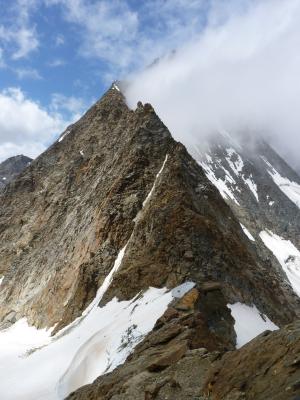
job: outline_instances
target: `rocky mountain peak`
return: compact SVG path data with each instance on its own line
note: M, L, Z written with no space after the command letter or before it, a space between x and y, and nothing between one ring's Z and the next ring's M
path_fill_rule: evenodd
M11 157L4 161L0 164L0 189L3 188L24 170L32 161L32 159L26 156L22 155L16 155L18 156Z
M130 110L117 82L93 105L80 120L67 128L55 143L28 166L7 188L0 197L0 318L1 322L0 341L10 348L10 334L34 332L36 339L19 345L18 349L4 356L10 376L16 371L22 378L13 391L5 378L0 393L6 400L28 398L127 400L181 399L185 398L246 399L247 389L252 397L261 400L275 393L283 393L278 399L294 400L297 389L297 359L292 360L292 348L299 348L299 299L287 271L296 272L297 255L291 246L298 245L296 205L275 182L275 153L266 148L254 159L225 140L215 142L208 153L200 150L193 158L183 144L176 142L151 105L139 102L135 110ZM276 227L292 251L282 265L265 245L276 237L269 232ZM281 379L274 381L277 368L271 369L268 360L256 358L265 351L270 354L272 365L280 359ZM281 205L282 213L277 216L266 208L272 194ZM260 371L251 390L251 377L245 370ZM276 171L287 175L287 168L278 160ZM231 364L237 373L233 377L229 370ZM41 380L33 379L38 370Z

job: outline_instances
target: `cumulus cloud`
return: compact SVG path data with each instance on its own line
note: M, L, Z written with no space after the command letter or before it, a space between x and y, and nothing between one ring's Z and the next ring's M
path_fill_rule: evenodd
M300 40L300 0L265 0L259 1L239 2L239 7L235 7L237 2L227 2L227 6L220 6L220 2L214 2L207 16L208 21L204 30L171 55L165 57L144 71L132 77L126 91L127 98L130 106L135 107L137 101L150 102L176 138L186 143L194 143L217 129L222 128L233 131L255 131L270 138L280 151L291 157L295 165L298 161L299 145L300 114L298 108L300 97L300 82L299 78L300 62L299 50Z
M28 156L35 157L44 150L49 142L61 132L69 122L63 118L62 114L56 113L52 113L44 109L36 102L30 99L18 88L8 88L0 93L0 161L10 156L22 153Z
M38 5L39 4L38 0L18 0L10 4L6 8L6 14L4 12L0 26L0 39L3 46L2 50L8 54L14 61L28 56L33 51L37 49L39 45L39 41L35 27L30 20L31 15Z

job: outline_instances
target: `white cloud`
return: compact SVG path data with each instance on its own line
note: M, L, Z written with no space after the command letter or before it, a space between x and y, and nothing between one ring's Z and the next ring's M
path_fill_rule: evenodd
M69 22L79 26L82 37L80 48L81 54L88 57L102 58L120 66L124 66L128 64L134 50L129 44L136 36L138 28L138 23L137 14L130 10L126 2L117 0L106 1L106 0L94 2L87 0L48 0L48 5L59 4L63 5L65 19Z
M16 68L12 70L17 74L18 79L22 80L23 79L32 79L37 80L42 79L41 75L39 73L36 69L30 68Z
M12 59L17 60L28 56L30 53L38 48L39 42L35 26L33 26L30 20L31 15L39 4L39 0L18 0L10 5L6 8L7 13L6 19L1 22L0 29L0 39L2 42L4 49Z
M19 153L23 153L29 156L34 157L44 150L46 145L64 129L69 122L65 120L61 114L57 113L51 113L44 109L36 102L30 99L18 88L10 88L0 92L0 160Z
M28 54L37 49L39 45L39 43L35 29L26 27L21 27L16 29L16 31L12 32L7 32L8 36L11 40L15 41L17 48L12 54L12 58L16 60L28 56Z
M63 14L66 21L78 27L77 33L81 36L80 47L80 54L85 57L102 59L107 62L106 76L110 79L111 77L118 78L133 69L140 68L144 66L171 49L176 47L195 34L204 23L205 10L208 2L201 0L192 0L188 2L181 0L156 0L149 2L140 2L132 8L129 1L113 0L94 1L90 0L45 0L47 5L60 5L63 10Z
M43 144L35 142L27 142L25 145L24 143L18 144L10 142L3 142L5 143L0 143L0 162L1 162L10 157L22 154L32 158L34 158L38 155L42 153L46 148Z
M272 141L283 151L287 151L289 155L293 155L294 163L298 161L300 116L298 108L300 97L300 82L299 78L300 62L299 50L300 40L300 0L264 0L260 1L245 2L239 7L220 7L220 2L216 2L208 15L209 24L201 34L191 37L190 41L173 54L134 77L127 90L127 97L130 105L134 107L137 101L151 102L159 114L176 138L186 143L200 140L207 134L221 126L231 130L250 129L270 136Z

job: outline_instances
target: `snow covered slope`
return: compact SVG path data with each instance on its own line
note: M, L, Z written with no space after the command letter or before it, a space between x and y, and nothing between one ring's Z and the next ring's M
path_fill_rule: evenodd
M242 142L228 132L220 131L203 151L203 146L195 146L193 154L203 168L208 178L217 188L222 196L232 209L239 220L245 234L253 243L260 258L265 262L270 262L277 271L282 273L282 280L286 279L289 275L291 268L296 272L298 263L290 259L288 269L284 260L279 257L268 244L266 231L274 232L273 239L281 237L284 244L290 243L296 249L291 255L300 249L300 235L299 231L300 223L300 178L274 150L264 142L249 137L249 141ZM295 291L299 295L299 290L292 284ZM285 268L280 268L283 264Z
M233 317L235 320L235 325L234 325L237 337L237 348L241 347L260 334L266 330L274 330L279 329L267 316L263 315L259 312L255 306L250 307L244 304L238 303L232 304L227 305L231 310Z
M286 240L275 234L270 231L264 231L260 233L260 237L264 243L275 256L281 265L283 269L287 276L289 282L300 298L300 252L294 245L290 240Z
M103 373L111 371L124 361L137 345L153 327L157 319L162 315L173 298L172 293L162 289L149 288L145 293L131 301L118 302L116 298L100 309L95 302L87 313L53 337L50 336L51 330L39 330L28 326L26 320L19 320L16 324L0 333L0 398L8 400L30 400L34 399L53 400L60 400L79 387L91 382Z

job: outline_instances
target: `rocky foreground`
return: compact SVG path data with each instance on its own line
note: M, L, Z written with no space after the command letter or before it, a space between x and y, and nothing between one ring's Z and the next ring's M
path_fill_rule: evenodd
M164 400L168 399L215 400L263 400L267 399L278 400L298 400L300 392L300 325L298 321L274 332L266 331L239 350L223 352L218 350L212 340L205 337L206 332L201 323L201 316L198 316L198 325L187 311L185 316L179 316L176 308L167 312L163 319L158 321L153 331L144 343L136 348L134 355L127 360L125 364L119 367L113 372L98 378L93 384L82 387L68 397L69 400L111 400L127 400L131 399L140 400Z

